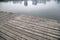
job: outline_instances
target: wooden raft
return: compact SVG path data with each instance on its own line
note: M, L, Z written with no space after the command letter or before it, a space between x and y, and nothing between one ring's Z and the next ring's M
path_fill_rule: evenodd
M17 14L9 13L4 12L6 13L4 13L0 12L0 38L3 38L5 40L60 40L60 23L57 22L57 20L47 19L45 19L38 17L29 16Z

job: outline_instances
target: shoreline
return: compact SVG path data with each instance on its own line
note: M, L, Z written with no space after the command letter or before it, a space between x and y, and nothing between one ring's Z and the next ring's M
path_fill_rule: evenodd
M60 20L57 19L45 18L37 16L30 16L32 17L41 18L49 20L54 20L60 23ZM0 13L6 13L15 14L24 15L26 14L22 14L10 12L6 12L0 11ZM27 15L25 16L29 16L31 15Z

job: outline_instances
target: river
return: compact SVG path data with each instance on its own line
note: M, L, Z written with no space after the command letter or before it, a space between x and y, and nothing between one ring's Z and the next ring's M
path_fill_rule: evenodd
M60 0L16 0L18 1L15 0L13 1L0 1L0 11L8 12L17 13L24 14L24 15L37 16L45 18L49 18L53 19L60 20Z

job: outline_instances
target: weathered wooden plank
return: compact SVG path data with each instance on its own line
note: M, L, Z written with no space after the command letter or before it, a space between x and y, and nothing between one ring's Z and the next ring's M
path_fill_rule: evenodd
M19 20L17 21L21 20L19 21L24 21L28 23L34 24L38 26L40 25L45 27L50 28L56 30L60 30L59 28L60 24L59 23L55 23L50 21L51 22L47 21L49 22L44 21L46 22L42 21L44 22L40 21L38 23L33 20L32 22L32 19L29 19L29 20L26 18L21 17L17 17L17 19L15 16L14 20ZM35 18L35 20L36 20L36 19ZM37 20L38 20L38 19L37 18ZM43 18L43 20L44 20L44 19ZM49 23L50 23L50 24L49 25ZM55 25L55 26L54 27L54 25Z
M48 31L49 29L47 28L48 30L46 30L46 28L43 28L39 26L39 27L36 27L36 26L31 26L32 25L26 24L26 23L23 24L22 22L20 24L19 22L16 23L16 22L13 22L13 21L12 22L11 21L10 22L13 26L14 24L18 26L20 26L20 27L23 26L24 28L28 28L29 29L30 28L30 29L35 29L35 30L43 31L44 32L44 30L43 29L45 29L46 31ZM59 31L55 31L55 30L50 29L51 32L47 32L52 34L52 32L55 32L56 34L55 35L60 35L59 33ZM41 28L41 30L39 30ZM39 28L39 29L38 28ZM54 34L54 33L53 34Z
M22 34L19 36L23 36L24 38L24 34L26 36L29 36L26 38L25 36L26 39L28 38L29 39L28 40L33 38L34 39L39 40L43 39L44 40L48 40L46 39L45 39L36 35L25 31L20 29L15 28L15 25L14 27L12 26L7 27L10 28L10 29L15 31L16 32ZM5 25L6 28L8 25ZM19 35L19 34L18 33L18 35ZM33 36L32 37L32 35L33 35Z
M35 39L25 35L17 32L14 30L14 27L12 31L12 27L11 29L8 29L11 27L7 25L4 25L3 30L4 28L6 32L7 29L9 33L10 30L10 34L11 33L12 33L22 38L25 38L27 40L35 40ZM22 30L22 32L23 32L23 31Z
M16 39L14 40L26 40L26 39L19 36L15 34L13 34L17 32L12 31L11 32L8 28L4 27L2 28L2 32L3 32L9 35L11 37ZM12 32L13 32L14 33L12 33Z
M14 25L21 28L29 29L27 30L31 31L29 30L34 31L40 34L41 33L47 35L45 36L49 35L48 36L50 35L52 37L60 37L58 36L53 34L47 33L41 30L39 32L37 28L37 30L27 26L26 27L23 25L18 26L20 25L18 25ZM10 23L13 25L15 24ZM8 25L9 25L9 24L8 23Z
M5 23L12 18L14 18L17 14L8 13L8 15L3 16L5 17L0 18L0 25L4 24Z
M40 31L44 31L52 34L59 35L60 35L59 32L59 31L54 30L42 27L43 26L37 26L32 24L24 23L26 22L21 22L13 20L7 22L10 22L8 23L14 24L18 26L22 26L34 29L36 30L36 29Z
M1 36L0 34L0 36L3 37L7 40L16 40L3 32L0 31Z
M0 35L0 40L7 40L1 36Z

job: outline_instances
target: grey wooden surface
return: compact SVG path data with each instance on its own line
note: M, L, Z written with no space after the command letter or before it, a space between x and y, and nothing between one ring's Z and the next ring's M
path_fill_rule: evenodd
M60 40L60 23L57 22L57 20L49 19L45 18L47 19L44 18L36 17L24 15L17 14L13 13L15 14L12 13L0 12L0 38L4 38L1 40L5 39L3 40Z

